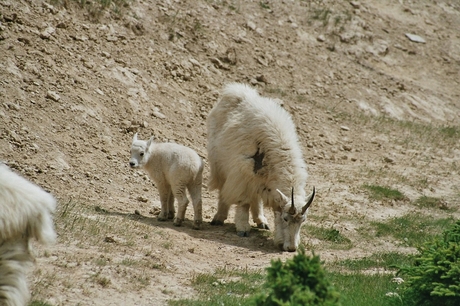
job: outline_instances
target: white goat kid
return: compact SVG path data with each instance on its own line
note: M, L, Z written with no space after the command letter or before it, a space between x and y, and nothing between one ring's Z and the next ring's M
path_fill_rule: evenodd
M251 228L249 221L249 208L255 223L260 228L268 228L266 219L263 214L263 203L273 209L275 220L275 244L285 251L296 251L300 240L300 227L306 219L307 210L314 198L315 192L306 201L305 187L308 174L296 133L296 129L291 117L278 103L271 99L262 97L252 88L243 84L234 83L226 86L218 102L211 111L207 119L208 139L208 157L210 164L210 190L219 189L218 209L211 223L213 225L221 225L228 216L229 207L233 204L237 204L235 219L236 230L239 236L247 236ZM291 194L291 201L285 194ZM296 206L297 202L305 206Z
M0 305L13 306L25 306L30 297L27 282L27 272L34 260L30 251L29 240L34 238L45 245L54 242L56 237L53 224L52 215L55 210L56 204L54 197L39 187L13 172L5 165L0 163Z
M174 143L155 143L152 136L148 141L138 140L136 132L133 138L131 149L131 156L129 164L133 168L140 168L144 169L155 183L159 191L161 204L161 211L158 217L159 222L174 218L174 226L181 226L185 218L186 209L189 202L186 193L187 188L189 192L194 210L194 220L193 229L200 229L202 222L202 201L201 197L203 162L200 156L193 149ZM178 204L178 212L175 218L174 199L176 197Z

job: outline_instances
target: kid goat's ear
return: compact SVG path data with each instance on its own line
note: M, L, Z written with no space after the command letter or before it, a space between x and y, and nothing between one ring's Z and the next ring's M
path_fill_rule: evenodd
M138 137L138 133L135 133L133 137L133 142L138 140L137 135Z
M148 147L153 143L154 139L153 135L148 141L147 143L147 147Z

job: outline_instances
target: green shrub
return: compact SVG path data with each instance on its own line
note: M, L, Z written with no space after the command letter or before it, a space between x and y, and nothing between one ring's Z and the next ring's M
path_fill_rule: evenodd
M283 264L280 259L271 261L271 266L267 268L267 278L264 285L267 290L265 294L260 294L254 297L255 305L262 306L316 305L325 305L335 306L340 305L339 300L339 294L332 286L325 276L325 272L321 264L319 256L314 256L311 258L305 254L305 250L301 247L293 259L289 259Z
M440 305L449 306L460 305L460 219L451 228L445 231L441 237L418 248L419 254L413 256L413 265L402 267L398 273L402 275L405 281L401 289L403 299L407 305Z

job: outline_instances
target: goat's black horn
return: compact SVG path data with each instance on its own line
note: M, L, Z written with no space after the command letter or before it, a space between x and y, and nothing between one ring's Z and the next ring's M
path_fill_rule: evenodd
M316 189L317 188L313 187L313 191L311 195L309 200L308 201L305 205L305 206L302 207L302 214L305 214L306 210L309 208L312 203L315 196Z

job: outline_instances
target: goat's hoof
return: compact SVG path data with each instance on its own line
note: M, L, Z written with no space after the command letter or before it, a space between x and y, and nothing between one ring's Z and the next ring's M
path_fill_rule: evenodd
M167 218L163 216L158 215L157 220L160 221L167 221Z
M202 226L202 221L199 220L195 220L193 225L193 229L198 230L200 230Z
M179 218L175 218L173 224L173 225L178 227L182 225L182 222L183 220Z
M221 226L224 225L224 222L219 220L212 220L210 224L213 225Z
M169 220L174 219L174 213L170 213L172 212L168 213L167 219L171 219Z
M245 231L238 231L237 234L239 237L247 237L249 236L249 232Z
M262 223L260 223L256 226L260 229L262 229L269 230L269 228L268 224Z

